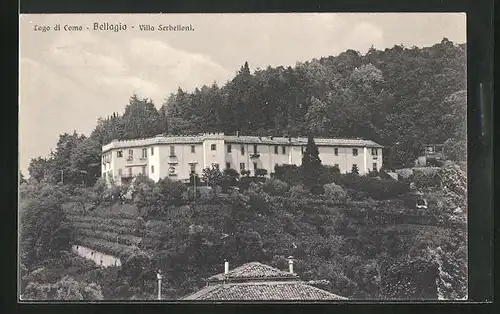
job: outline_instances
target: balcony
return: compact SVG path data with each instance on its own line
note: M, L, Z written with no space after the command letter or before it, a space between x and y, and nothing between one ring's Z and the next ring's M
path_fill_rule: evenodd
M134 166L143 165L147 165L148 162L146 158L139 158L139 160L135 160L135 162L133 158L127 158L126 162L126 166Z
M252 159L255 159L260 158L260 153L256 152L258 153L254 153L250 155L251 160Z

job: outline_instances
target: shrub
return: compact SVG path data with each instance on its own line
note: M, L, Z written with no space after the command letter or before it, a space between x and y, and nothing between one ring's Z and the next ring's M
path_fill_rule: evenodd
M156 191L159 197L159 201L164 205L181 205L183 200L183 194L187 189L184 184L178 181L174 181L168 178L162 178L156 185Z
M199 197L198 199L200 203L205 204L211 204L217 201L217 194L218 196L217 189L218 187L214 188L216 189L202 189L204 188L197 190L201 193L199 193Z
M351 171L351 174L359 175L359 170L356 164L353 164Z
M238 183L239 173L234 169L230 168L226 168L223 172L223 177L221 182L221 186L225 192L229 187L234 186Z
M397 173L399 181L400 180L407 180L411 178L413 174L413 170L411 169L405 168L403 169L399 169L395 171Z
M250 182L248 190L248 192L257 193L262 193L263 191L263 187L257 183L253 182Z
M365 176L359 176L351 174L345 174L347 175L342 175L337 179L337 183L347 189L355 192L355 194L366 193L366 196L374 199L381 200L395 198L409 191L409 187L406 183L389 179L385 179L373 178Z
M340 175L340 171L339 167L335 166L323 166L322 169L323 167L321 174L321 179L320 181L325 184L329 183L334 182L336 178Z
M413 169L413 173L412 180L415 184L417 188L421 188L438 187L440 183L438 174L439 168L431 167L427 167L425 168L417 168Z
M250 170L241 170L241 175L244 176L248 177L250 174Z
M265 177L267 174L267 170L262 168L259 168L255 170L255 176L260 177Z
M459 195L464 195L464 198L467 193L467 175L465 171L461 169L459 165L453 164L448 164L442 168L438 171L437 175L443 188L447 190L451 191Z
M256 183L251 182L248 190L245 194L248 198L247 205L250 209L256 212L265 213L269 212L270 206L270 198L268 194L264 192L262 186Z
M242 194L235 191L233 191L230 196L230 203L234 205L239 208L246 208L249 198L246 196Z
M286 183L278 179L271 179L265 181L263 188L265 192L275 196L284 196L289 189L289 185Z
M334 183L330 183L325 185L324 186L325 196L330 200L334 201L335 202L345 202L347 199L347 192L340 186Z
M309 191L301 184L297 185L296 185L290 188L290 197L293 198L297 198L297 199L309 196Z
M298 166L294 165L284 165L280 166L275 166L275 178L288 183L291 184L297 183L301 181L300 169Z
M217 166L213 166L210 168L206 167L208 168L203 169L202 174L202 178L204 182L206 182L209 186L214 187L220 185L221 185L223 179L223 175L219 168Z

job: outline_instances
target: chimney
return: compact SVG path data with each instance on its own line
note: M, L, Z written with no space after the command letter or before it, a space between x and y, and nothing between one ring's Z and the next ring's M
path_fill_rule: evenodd
M291 274L294 274L293 263L294 265L293 258L294 257L290 256L288 257L289 269L289 270Z
M224 274L228 274L229 270L229 264L227 260L225 260L224 267Z

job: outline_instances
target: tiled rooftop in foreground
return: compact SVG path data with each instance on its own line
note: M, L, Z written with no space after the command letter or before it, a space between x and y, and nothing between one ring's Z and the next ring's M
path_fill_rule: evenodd
M297 274L280 270L270 266L256 262L251 262L224 273L218 274L207 279L207 286L183 299L184 300L217 301L247 301L286 300L290 301L295 300L299 301L314 300L319 300L323 301L328 300L345 300L346 298L340 296L313 286L301 280Z

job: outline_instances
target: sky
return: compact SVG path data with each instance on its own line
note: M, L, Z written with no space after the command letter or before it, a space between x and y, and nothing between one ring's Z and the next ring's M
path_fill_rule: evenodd
M251 69L292 65L309 60L338 54L348 49L354 49L364 54L372 45L379 50L399 45L423 47L438 43L445 37L456 43L466 43L466 15L458 13L314 13L308 14L288 13L280 14L78 14L67 15L51 14L20 15L19 150L19 168L26 176L30 159L40 156L46 157L55 146L60 134L76 132L88 135L95 128L97 120L114 112L123 113L130 97L134 94L152 99L158 109L169 95L180 87L187 91L216 82L221 86L233 77L246 60ZM116 32L93 30L94 23L127 26L126 30ZM159 25L192 25L193 31L157 31ZM150 24L156 27L155 31L139 31L139 25ZM64 25L82 26L82 31L64 31ZM55 24L60 24L61 31L53 31ZM51 26L49 31L39 31L44 26Z

